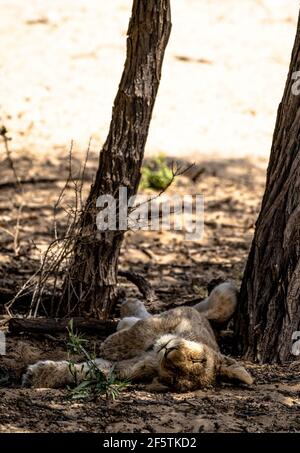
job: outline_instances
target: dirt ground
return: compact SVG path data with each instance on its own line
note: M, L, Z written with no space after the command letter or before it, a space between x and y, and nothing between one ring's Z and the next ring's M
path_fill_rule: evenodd
M146 392L142 386L130 386L113 402L100 398L89 401L70 401L67 390L20 389L20 377L26 365L41 358L61 359L66 357L66 345L60 344L67 338L55 335L51 338L22 334L7 336L7 355L0 358L0 432L71 432L76 431L107 432L240 432L299 431L300 387L299 366L258 366L250 363L246 364L255 378L254 387L243 387L221 384L216 388L183 394L170 393L160 394ZM128 233L121 257L121 266L144 275L151 282L158 296L158 302L148 307L153 313L184 304L197 297L205 297L209 288L221 281L230 279L239 285L250 243L264 181L264 171L244 161L242 165L235 166L230 161L221 165L210 162L200 164L203 171L199 183L192 183L189 177L180 177L171 192L187 191L204 194L206 200L205 223L205 236L200 242L185 242L183 233L152 232ZM1 245L1 302L9 300L21 284L31 275L38 265L37 250L46 246L51 237L52 219L51 209L59 190L59 183L27 185L25 194L30 200L20 219L20 254L15 258L12 239L3 233ZM15 212L6 201L15 197L14 189L2 189L0 208L9 219L11 230L16 222ZM130 296L138 295L136 288L127 284L125 293ZM90 336L91 346L95 343L97 351L101 340ZM14 314L22 313L22 306L15 305L13 309ZM1 323L5 323L7 317L3 311ZM223 352L229 346L223 343ZM55 172L64 175L60 168Z
M173 34L166 58L163 79L150 133L147 152L148 157L163 151L168 157L197 163L190 173L177 179L169 194L203 194L205 200L205 233L200 241L186 241L182 232L129 232L124 243L120 265L145 276L155 289L159 301L148 307L153 313L188 303L196 297L205 297L209 289L218 282L230 279L239 287L264 187L266 166L278 102L283 91L296 25L298 2L293 0L197 1L173 2ZM4 305L39 266L41 254L53 238L53 207L68 175L68 147L71 138L76 142L73 159L74 173L81 166L88 137L93 137L84 185L84 195L88 190L96 170L99 149L105 138L112 102L122 67L126 29L129 15L129 2L72 1L0 0L2 11L0 18L0 70L5 76L0 85L1 121L7 128L12 139L10 146L16 169L22 180L35 182L22 184L24 194L18 193L7 157L1 150L0 187L0 325L5 332L8 317ZM241 387L220 383L216 388L183 394L171 393L159 394L146 392L142 386L130 386L114 401L99 398L87 401L70 401L67 390L20 389L20 377L26 365L40 358L60 359L66 356L65 337L7 334L7 355L0 357L0 432L287 432L300 432L300 383L299 362L283 366L246 364L256 380L252 387ZM66 212L61 208L56 217L61 230L66 223ZM12 307L13 315L21 315L28 307L17 303ZM128 296L137 294L136 288L122 281ZM65 205L74 203L72 187L67 190ZM90 336L90 342L98 349L100 340ZM230 352L230 344L223 343L222 351ZM186 23L190 23L190 33L186 33Z

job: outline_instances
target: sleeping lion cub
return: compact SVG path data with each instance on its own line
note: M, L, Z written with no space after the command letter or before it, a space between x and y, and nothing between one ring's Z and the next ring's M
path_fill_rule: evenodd
M136 300L124 302L121 307L121 320L118 325L117 332L109 336L101 346L101 354L102 358L96 359L97 365L106 375L114 365L114 373L121 379L128 379L134 382L153 381L149 388L155 390L173 389L181 392L199 389L214 384L217 378L223 378L237 380L246 384L252 384L253 380L245 368L234 360L221 354L213 331L208 320L221 323L228 320L235 310L237 301L235 288L228 282L215 287L208 298L193 307L181 307L170 310L158 315L151 316L140 301ZM28 367L22 381L24 386L45 387L62 387L73 383L73 378L67 361L40 361ZM88 371L88 366L84 363L76 364L77 378L77 383L84 379Z

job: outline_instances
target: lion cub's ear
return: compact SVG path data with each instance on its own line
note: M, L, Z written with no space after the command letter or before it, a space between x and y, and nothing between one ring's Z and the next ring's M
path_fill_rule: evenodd
M221 358L220 366L218 374L220 378L226 378L229 380L236 380L248 385L250 385L253 383L253 379L243 366L233 359L222 355Z

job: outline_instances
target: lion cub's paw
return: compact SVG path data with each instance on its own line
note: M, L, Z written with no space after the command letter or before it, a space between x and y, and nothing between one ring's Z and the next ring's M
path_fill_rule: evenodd
M68 363L67 361L58 362L48 360L44 361L39 361L33 365L29 365L26 372L22 375L22 387L48 388L55 388L60 387L66 384L69 380L69 375L70 375Z

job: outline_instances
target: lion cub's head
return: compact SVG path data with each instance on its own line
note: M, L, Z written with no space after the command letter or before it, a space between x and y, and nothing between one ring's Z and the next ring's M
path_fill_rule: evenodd
M215 351L206 345L201 343L186 340L180 337L173 335L164 335L158 339L155 345L155 350L158 355L159 367L159 380L164 384L178 391L190 391L213 385L218 376L241 381L247 384L254 382L243 366L239 365L234 359L228 358Z

